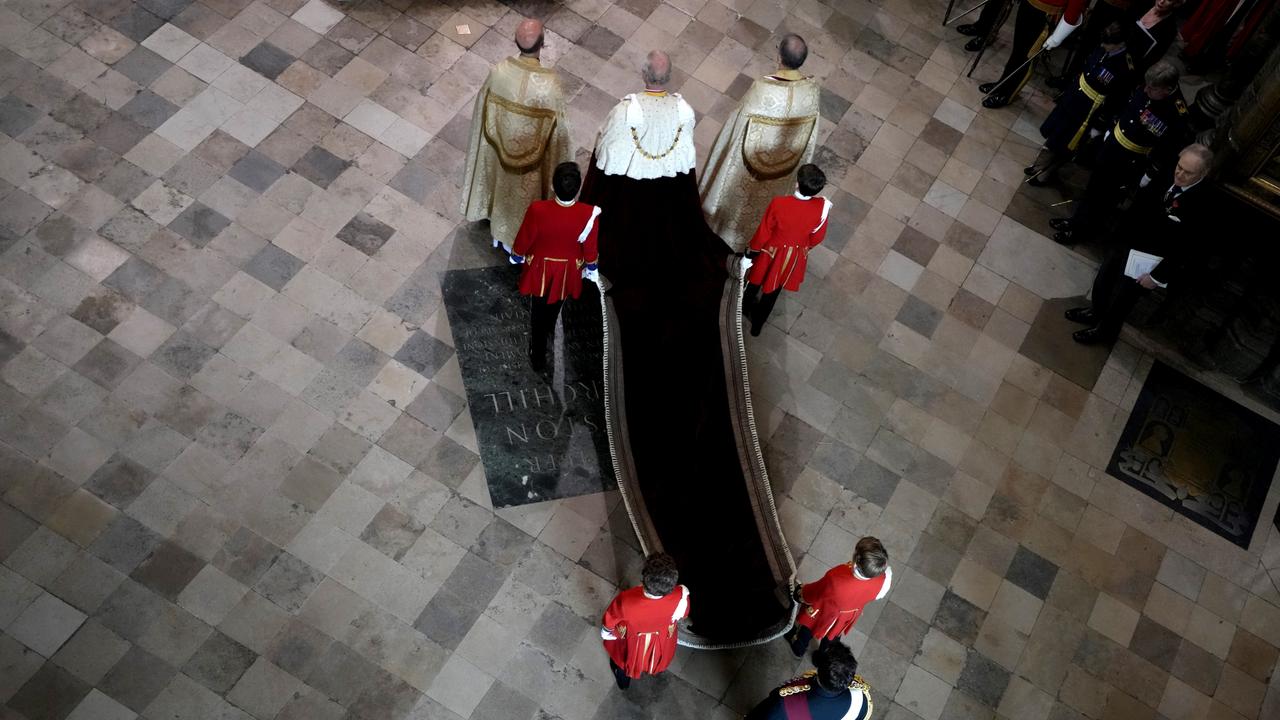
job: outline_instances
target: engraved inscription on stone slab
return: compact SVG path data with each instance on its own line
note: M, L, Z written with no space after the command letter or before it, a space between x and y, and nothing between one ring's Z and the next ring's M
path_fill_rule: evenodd
M566 301L548 357L549 372L539 374L529 367L529 300L516 292L519 269L510 265L445 272L442 291L493 505L503 507L598 492L615 487L605 431L602 389L602 336L599 296L593 284L587 282L580 299Z

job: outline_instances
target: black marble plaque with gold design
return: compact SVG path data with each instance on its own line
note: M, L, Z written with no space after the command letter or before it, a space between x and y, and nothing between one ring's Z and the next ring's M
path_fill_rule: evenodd
M1158 361L1152 367L1108 466L1109 473L1243 548L1247 548L1257 522L1280 457L1280 427Z

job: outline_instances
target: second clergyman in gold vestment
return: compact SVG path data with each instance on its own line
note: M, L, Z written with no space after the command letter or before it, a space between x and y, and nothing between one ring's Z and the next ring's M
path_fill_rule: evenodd
M521 54L498 63L490 72L475 101L462 193L460 212L468 222L489 219L492 238L508 252L530 202L549 198L551 192L551 178L556 165L572 159L563 93L556 71L541 66L538 55L543 43L541 22L526 20L516 30L516 42Z
M794 188L798 168L812 159L818 139L820 89L816 81L798 72L808 53L804 42L798 35L786 35L779 46L780 71L756 80L728 119L714 142L699 182L703 211L711 228L736 252L743 252L772 197L789 194Z

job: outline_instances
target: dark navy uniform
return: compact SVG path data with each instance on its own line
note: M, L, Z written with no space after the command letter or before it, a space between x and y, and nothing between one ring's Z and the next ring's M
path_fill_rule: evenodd
M1125 94L1132 86L1135 64L1131 54L1125 48L1109 53L1099 46L1088 58L1075 86L1066 90L1057 100L1055 108L1040 127L1046 148L1056 155L1066 155L1076 152L1086 138L1089 129L1105 124L1108 118L1114 118L1116 107L1125 99Z
M1144 87L1138 87L1131 95L1104 139L1083 196L1070 223L1073 233L1094 231L1096 223L1109 208L1114 208L1119 202L1118 192L1124 187L1134 187L1144 174L1153 177L1166 171L1176 160L1178 151L1187 144L1190 129L1186 104L1180 91L1176 90L1163 99L1153 100L1146 93Z
M1097 45L1106 27L1114 22L1126 28L1134 24L1136 15L1132 0L1097 0L1086 13L1083 26L1076 33L1079 51L1072 54L1069 65L1063 74L1065 79L1074 78L1084 71L1088 58L1084 50Z
M870 720L873 708L868 684L856 675L848 688L833 691L823 688L817 681L815 671L809 671L776 689L746 715L747 720Z

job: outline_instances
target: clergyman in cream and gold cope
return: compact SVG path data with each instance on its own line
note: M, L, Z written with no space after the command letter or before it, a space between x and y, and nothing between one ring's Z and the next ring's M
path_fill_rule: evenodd
M788 34L779 43L779 71L756 80L723 126L713 145L699 181L699 192L708 224L736 252L743 252L772 197L790 194L794 188L798 168L812 160L818 139L820 90L815 79L800 74L799 69L807 56L807 46L798 35Z
M492 238L508 252L529 204L550 197L552 176L556 165L572 159L563 92L556 71L541 65L539 55L544 41L541 22L527 19L518 26L515 39L520 55L502 60L492 69L477 95L473 112L460 211L468 222L489 219Z

